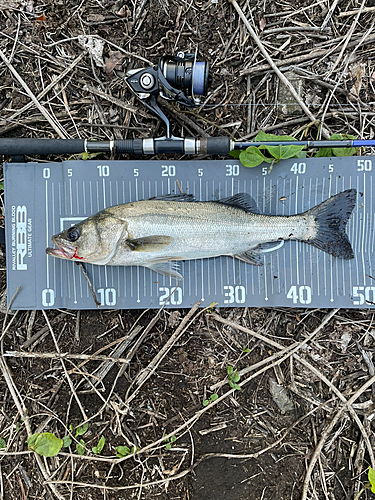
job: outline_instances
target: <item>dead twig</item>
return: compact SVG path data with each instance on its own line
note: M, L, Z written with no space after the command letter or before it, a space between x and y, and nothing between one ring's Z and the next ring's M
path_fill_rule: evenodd
M375 383L375 376L373 376L354 393L349 400L347 400L333 418L328 426L323 433L319 442L311 458L306 474L303 485L303 490L301 500L307 500L307 497L311 476L316 463L320 456L323 447L329 435L341 417L344 411L348 410L351 405L373 384Z
M60 138L64 139L68 138L67 137L66 133L58 123L48 112L40 103L31 91L29 87L6 57L4 53L0 49L0 57L6 65L10 71L21 85L32 101L33 103L46 119L50 124L51 126L59 136Z
M244 23L247 29L258 46L261 52L264 56L275 73L288 89L293 96L296 101L310 119L312 121L316 121L315 117L308 108L303 101L293 86L285 76L279 69L271 57L265 49L263 44L248 21L241 8L238 4L236 0L228 0L234 7ZM329 139L331 135L329 131L325 128L323 126L321 131L323 136L327 139Z
M152 360L147 367L140 372L133 382L128 391L128 395L132 386L137 385L137 388L126 398L125 403L127 405L132 401L142 386L155 371L161 362L173 346L178 340L188 327L191 323L188 324L189 320L195 313L199 307L201 303L200 301L197 301L186 316L184 318L174 333L162 348Z

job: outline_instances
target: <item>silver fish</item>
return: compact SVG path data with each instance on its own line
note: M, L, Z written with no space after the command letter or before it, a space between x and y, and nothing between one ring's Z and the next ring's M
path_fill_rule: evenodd
M46 248L47 254L60 258L103 265L143 266L168 277L181 278L175 261L206 258L224 255L235 257L249 264L263 265L262 252L280 246L281 241L298 240L312 245L334 256L344 259L351 259L355 256L345 231L347 222L355 206L357 193L355 189L349 189L332 197L303 213L290 216L270 216L260 214L255 202L248 194L242 193L219 201L195 202L193 195L173 195L114 206L105 209L62 232L53 236L52 240L56 248Z

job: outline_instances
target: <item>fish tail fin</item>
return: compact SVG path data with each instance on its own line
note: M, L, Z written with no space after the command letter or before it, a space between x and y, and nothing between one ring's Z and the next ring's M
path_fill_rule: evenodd
M353 250L346 233L346 226L349 219L355 206L357 191L354 189L349 189L335 195L304 213L314 217L317 225L317 233L314 238L306 242L334 256L347 260L354 258Z

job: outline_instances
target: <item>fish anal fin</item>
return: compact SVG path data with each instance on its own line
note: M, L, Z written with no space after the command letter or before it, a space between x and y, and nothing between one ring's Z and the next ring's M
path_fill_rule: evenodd
M154 252L159 251L171 244L173 238L169 236L159 235L151 236L135 239L131 239L126 242L127 246L132 250L138 252Z
M259 214L261 213L257 204L255 200L247 193L238 193L238 194L219 200L219 204L220 203L236 207L252 213Z
M179 264L175 261L155 260L142 265L146 267L155 272L171 278L178 279L183 279L182 275L178 272Z
M284 245L284 241L282 240L280 241L268 242L260 244L257 246L245 252L233 256L247 263L258 266L263 266L263 254L276 250L280 248Z
M257 266L262 266L263 264L263 258L261 252L254 250L248 250L248 251L238 254L234 255L234 257L246 263Z

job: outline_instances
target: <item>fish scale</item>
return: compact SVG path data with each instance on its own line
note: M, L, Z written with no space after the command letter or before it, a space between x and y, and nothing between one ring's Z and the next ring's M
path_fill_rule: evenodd
M56 259L45 254L45 247L51 245L51 236L109 206L141 200L168 193L179 193L179 184L183 191L194 195L200 201L221 199L243 192L251 194L263 214L285 216L303 212L339 192L353 187L358 193L358 200L346 230L354 252L354 260L345 260L333 257L309 245L296 241L285 242L279 249L262 254L263 267L256 267L228 256L179 262L179 272L185 277L180 283L142 267L105 266L85 265L102 308L134 308L159 307L167 301L166 307L189 307L199 299L204 307L215 301L221 306L243 306L364 307L373 308L375 301L374 266L374 242L373 172L371 156L347 158L322 158L282 161L268 174L268 168L245 169L234 160L168 162L152 161L71 161L59 163L16 163L4 165L6 201L5 205L8 300L20 288L13 302L13 309L44 309L53 308L94 309L92 297L80 269L72 262Z

